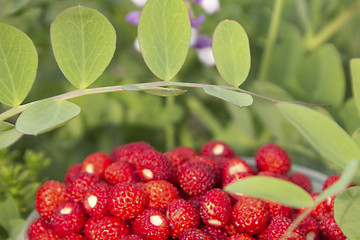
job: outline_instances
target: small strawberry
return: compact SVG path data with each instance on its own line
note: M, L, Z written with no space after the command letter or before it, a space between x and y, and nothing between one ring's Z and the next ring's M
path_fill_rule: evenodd
M294 172L289 175L289 180L294 183L301 187L309 193L313 192L312 191L312 182L310 178L305 174L298 172Z
M225 143L221 141L216 141L212 140L204 144L201 149L200 152L201 155L213 157L234 157L235 155L234 151L233 150L230 146Z
M170 237L174 238L178 238L181 231L190 227L196 228L199 225L200 221L200 216L198 210L193 206L189 203L183 199L178 199L173 201L168 205L166 214L168 219L169 219L170 233Z
M64 176L65 183L68 183L77 177L81 172L82 167L82 163L78 163L73 165L66 171L65 178Z
M227 234L229 236L235 235L237 232L237 230L231 220L227 222L223 228L223 229Z
M166 209L168 204L174 200L179 198L179 194L177 189L174 185L169 182L165 180L152 180L154 181L147 182L145 185L145 193L147 194L148 198L148 207L164 212Z
M224 188L231 183L233 183L243 178L248 177L253 175L253 174L246 172L238 172L238 173L231 175L230 175L224 180L222 184L222 188Z
M37 218L37 219L33 221L30 225L28 229L27 234L30 240L32 240L36 236L44 232L49 229L50 229L49 223L45 220L42 218Z
M133 234L129 235L119 238L119 240L143 240L143 238L137 235Z
M252 235L259 233L265 229L270 221L270 217L269 212L265 204L260 200L254 198L246 197L240 197L239 199L233 207L232 212L232 216L231 220L238 231Z
M326 190L327 188L331 186L339 180L341 175L339 174L334 174L336 175L331 175L327 177L327 178L324 182L323 184L322 191ZM352 183L347 186L348 188L354 186L354 183L353 185Z
M305 236L306 239L317 240L319 239L319 230L318 221L314 218L308 215L308 216L305 217L298 226L298 228L302 231Z
M231 202L230 198L227 193L218 188L214 188L205 193L200 199L200 215L202 220L206 225L217 228L222 227L227 223L231 215L232 208L231 206Z
M173 152L165 152L164 155L170 162L173 170L171 181L171 183L172 183L177 186L179 185L178 176L179 167L189 159L179 153Z
M165 215L159 211L154 209L149 208L144 210L144 211L137 215L132 225L133 233L140 236L145 240L151 240L155 239L160 240L166 240L169 235L169 223Z
M213 240L212 238L204 233L199 229L195 228L188 228L181 232L178 239L181 240Z
M87 219L85 211L80 203L71 201L66 201L68 202L64 202L58 206L53 214L52 213L50 224L52 229L57 233L61 235L67 235L75 233L79 233L83 228L85 224Z
M108 208L111 214L119 218L125 219L125 220L133 218L137 215L144 210L147 204L147 197L145 193L135 185L131 183L120 183L115 185L112 190L110 194L110 201L108 205Z
M256 239L252 237L252 236L245 233L237 233L227 238L226 240L254 240Z
M114 161L108 155L102 152L97 152L89 155L85 158L82 164L82 172L86 172L92 174L96 176L100 179L104 179L104 175L105 169Z
M329 210L326 201L323 201L315 207L311 212L310 215L319 221L328 211ZM311 197L315 200L320 194L321 193L310 193ZM302 212L305 211L306 208L302 208L298 209L295 209L295 213L297 213L297 214Z
M74 179L68 183L66 190L67 194L72 200L77 202L78 201L80 202L87 191L93 186L100 181L98 177L89 173L84 172L79 175Z
M86 239L88 238L83 235L79 234L75 233L77 234L73 234L67 235L62 237L62 240L88 240Z
M55 181L51 181L45 182L37 191L36 195L35 204L36 209L40 216L46 220L50 220L51 216L57 207L62 203L68 200L69 199L66 193L66 189L65 184L61 183L62 182Z
M85 226L85 234L89 239L100 240L117 240L121 237L122 237L126 236L130 234L130 229L125 221L126 220L121 219L111 216L106 216L100 219L94 219L90 218L87 222Z
M217 161L212 158L208 156L196 156L188 160L188 162L190 162L201 163L207 166L213 171L215 176L215 180L216 186L221 184L221 170L219 166Z
M225 240L227 239L227 235L225 231L221 228L217 228L205 225L204 225L200 227L200 229L202 232L210 237L215 240Z
M261 232L258 237L259 240L280 240L282 237L286 232L288 228L291 224L292 223L291 219L281 216L279 217L274 217L264 231ZM305 240L305 237L299 228L298 227L291 233L291 237L285 239L292 240Z
M325 237L329 240L344 240L348 238L342 233L342 232L335 220L333 215L331 214L327 214L323 216L323 218L317 223L319 224L320 234Z
M269 171L261 171L256 174L259 176L266 176L278 178L284 180L289 181L288 177L282 174Z
M277 145L273 143L269 143L262 146L257 152L255 156L256 165L259 171L270 171L275 173L284 174L284 175L288 173L291 167L291 161L288 155L282 148Z
M130 182L134 183L138 181L140 179L137 173L130 163L123 161L119 161L111 164L105 169L104 177L106 181L110 184L114 185L118 183L125 182Z
M197 155L197 153L193 148L185 146L179 146L175 148L170 152L172 152L178 154L179 154L185 158L187 160Z
M100 218L105 216L108 212L108 204L110 200L109 197L111 189L112 189L111 186L106 183L99 183L95 185L85 193L83 200L83 205L85 210L91 217Z
M215 176L212 170L207 166L201 163L186 162L180 167L178 176L180 185L183 190L190 195L201 195L210 189L215 186Z
M135 167L136 163L137 163L138 157L143 151L151 149L155 149L148 143L143 141L138 141L140 142L134 142L130 143L117 147L113 149L111 155L115 160L116 161L124 161L128 162L133 166Z
M269 211L270 216L271 218L275 217L284 216L290 218L292 217L292 208L286 206L279 203L266 200L263 200L263 201L267 207Z
M227 161L227 163L223 166L222 171L222 180L223 182L230 176L234 175L238 173L244 173L242 172L248 173L252 175L256 174L255 173L254 169L244 160L240 158L231 158L231 159Z
M48 229L43 232L37 235L30 240L61 240L62 238L61 236L51 229Z

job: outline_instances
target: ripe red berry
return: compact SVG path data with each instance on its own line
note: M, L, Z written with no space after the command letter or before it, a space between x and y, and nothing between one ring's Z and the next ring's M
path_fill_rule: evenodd
M28 229L27 234L30 240L32 240L36 236L44 232L49 229L50 229L49 223L45 220L42 218L37 218L37 219L33 221L30 225Z
M86 172L92 174L96 176L100 179L104 179L104 175L105 169L114 161L108 155L102 152L97 152L89 155L85 158L82 164L82 172Z
M322 191L326 190L329 187L335 183L339 180L341 175L339 174L334 174L336 175L332 175L328 176L326 180L325 180L323 184ZM347 186L350 187L354 186L354 184L353 184L352 183Z
M99 183L95 185L90 189L90 190L85 193L83 200L83 205L85 210L91 217L100 218L105 216L108 212L108 205L110 200L109 197L111 189L111 186L106 183Z
M89 173L84 172L79 175L73 180L68 183L66 190L68 196L74 201L82 201L82 199L86 192L93 186L100 181L98 177Z
M210 237L215 240L225 240L227 239L227 235L225 231L221 228L217 228L205 225L204 225L200 227L200 229L202 232Z
M171 181L174 185L179 185L178 176L179 167L189 159L185 157L185 156L179 153L175 152L165 152L164 155L170 162L173 170Z
M263 201L268 209L269 213L271 218L280 216L284 216L290 218L292 217L292 208L289 207L276 202L269 201L265 200L263 200Z
M181 232L178 239L181 240L212 240L212 238L204 233L199 229L195 228L188 228Z
M85 234L89 239L100 240L117 240L121 237L122 237L126 236L130 234L130 229L125 221L126 220L121 219L111 216L106 216L100 219L96 219L90 218L87 222L85 226Z
M117 147L113 149L111 155L115 160L116 161L124 161L128 162L135 167L136 163L137 163L138 157L143 151L151 149L155 149L148 143L143 141L138 141L140 142L134 142L130 143Z
M223 183L229 176L235 175L238 173L244 173L242 172L248 173L252 175L256 173L255 172L253 168L244 160L240 158L231 158L231 159L227 161L227 163L223 166L222 171L222 179Z
M222 184L222 188L224 188L231 183L233 183L243 178L250 176L254 175L253 174L246 172L238 172L238 173L231 175L230 175L224 180Z
M227 193L218 188L214 188L205 193L200 199L200 215L202 220L206 225L211 226L217 228L223 227L228 221L231 215L232 208L231 206L231 202L230 198Z
M112 190L110 194L110 201L108 205L108 208L111 214L119 218L126 219L124 220L133 218L139 214L140 212L144 210L147 204L147 198L145 193L135 185L131 183L120 183L115 185Z
M190 195L201 195L210 189L215 186L215 177L213 171L207 166L201 163L186 162L180 167L178 176L180 185L183 190Z
M143 240L143 238L137 235L133 234L129 235L119 238L121 239L118 240Z
M294 172L289 175L289 180L294 183L301 187L309 193L313 192L312 191L312 183L310 178L305 174L298 172Z
M237 233L233 235L231 235L231 236L226 239L228 240L255 240L255 238L254 238L250 235L243 233Z
M87 240L87 237L84 236L80 234L76 233L77 234L69 234L71 235L62 236L62 240Z
M236 229L240 232L246 233L252 235L259 233L264 230L267 226L270 220L270 216L267 208L265 204L260 200L254 198L246 197L240 197L239 199L233 207L232 212L232 221Z
M57 207L62 203L68 200L69 199L66 193L66 189L65 184L61 183L62 182L55 181L51 181L45 182L38 190L36 194L35 205L36 209L40 216L46 220L50 220L51 216Z
M197 153L193 148L185 146L179 146L175 148L171 151L171 152L182 155L184 158L188 160L189 159L197 155Z
M61 240L62 238L61 236L51 229L48 229L43 232L37 235L33 238L31 240Z
M263 145L257 152L255 156L255 159L257 167L259 171L270 171L276 173L283 174L287 174L289 171L291 167L291 161L288 155L282 148L277 145L273 143L268 143L270 144Z
M259 176L265 176L277 178L287 181L289 181L288 177L282 174L269 171L261 171L256 174Z
M145 240L151 240L155 239L160 240L166 240L169 235L169 223L165 215L159 211L154 209L149 208L144 210L144 211L137 215L132 225L133 233L140 236Z
M200 216L198 210L193 206L189 203L183 199L178 199L173 201L168 205L166 214L168 219L169 219L170 233L170 237L174 238L178 238L180 233L185 229L192 227L195 228L200 224Z
M169 182L165 180L152 180L154 181L147 182L144 189L146 194L147 194L148 200L148 207L156 209L163 212L166 210L168 204L174 200L179 198L179 194L177 189L174 185Z
M237 230L234 225L232 221L231 220L227 222L223 228L223 229L227 234L229 236L235 235L237 232Z
M78 163L73 165L66 171L65 178L64 176L65 183L68 183L76 178L81 172L82 167L82 163Z
M130 163L123 161L119 161L111 164L105 169L104 177L106 181L110 184L114 185L118 183L126 182L130 182L134 183L138 181L140 179L137 173Z
M75 233L79 233L83 228L85 224L87 219L85 211L80 203L71 201L66 201L68 202L64 202L58 206L53 214L52 214L50 222L51 228L57 233L61 235L67 235Z
M286 232L288 228L291 224L292 223L291 219L281 216L279 217L273 217L270 223L264 231L259 234L259 240L280 240L281 238ZM305 238L303 234L299 228L297 227L291 234L291 238L287 238L287 239L296 240L305 240Z
M298 227L303 233L306 239L309 239L318 240L319 236L319 230L318 221L314 218L308 215L308 216L305 217L298 226Z
M234 157L235 155L234 151L233 150L230 146L225 143L221 141L213 141L213 140L204 144L201 149L200 152L201 155L215 157Z
M321 235L326 237L326 239L331 240L344 240L348 238L342 233L342 232L340 228L336 222L333 215L331 214L325 214L322 219L318 222L319 226L320 233Z
M215 185L217 186L221 184L221 170L219 166L217 161L212 158L208 156L196 156L188 160L188 162L190 162L201 163L207 166L213 171L215 178Z

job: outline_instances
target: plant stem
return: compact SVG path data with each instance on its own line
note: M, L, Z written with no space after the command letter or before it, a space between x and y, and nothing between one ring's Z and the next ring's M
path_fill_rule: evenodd
M346 22L360 10L360 1L357 1L351 6L340 14L334 19L321 29L320 32L313 37L306 39L305 44L309 50L312 50L316 48L333 36Z
M273 15L272 13L271 21L267 38L263 55L261 60L259 74L259 80L262 81L266 81L266 76L268 75L268 71L270 62L270 59L277 36L281 18L284 2L284 0L276 0L274 6Z
M174 124L171 122L173 121L169 121L165 128L166 136L165 140L166 142L166 147L167 151L170 151L175 148L175 133ZM171 114L172 110L174 107L174 100L175 100L173 96L169 96L171 97L167 97L165 101L166 101L166 112L167 114ZM170 119L171 119L170 115L169 118Z

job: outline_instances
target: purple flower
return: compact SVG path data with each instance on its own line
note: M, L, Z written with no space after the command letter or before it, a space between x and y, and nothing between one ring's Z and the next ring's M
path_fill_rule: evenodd
M140 18L141 12L142 11L132 11L130 12L126 15L125 20L129 23L135 26L137 26Z
M202 34L198 36L196 42L194 46L195 48L200 49L208 47L211 47L212 45L212 38L209 38Z
M202 25L205 19L205 15L203 14L201 14L198 18L194 19L189 13L191 24L191 26L195 28L201 25L201 23Z

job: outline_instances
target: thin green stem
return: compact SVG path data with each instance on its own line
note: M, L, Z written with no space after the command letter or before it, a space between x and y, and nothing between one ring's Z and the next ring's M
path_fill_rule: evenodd
M279 27L283 8L284 2L284 0L276 0L275 3L270 25L263 55L261 60L259 74L259 80L262 81L266 81L266 78L268 74L268 71L270 62L270 58L272 54L273 50L278 34Z
M166 147L167 151L170 151L175 148L175 132L174 125L171 120L166 126L165 128L166 136L165 140L166 142ZM173 107L174 109L174 104L175 98L172 96L168 97L167 97L165 101L166 101L166 112L167 114L171 114ZM169 117L170 119L172 118L170 117Z

